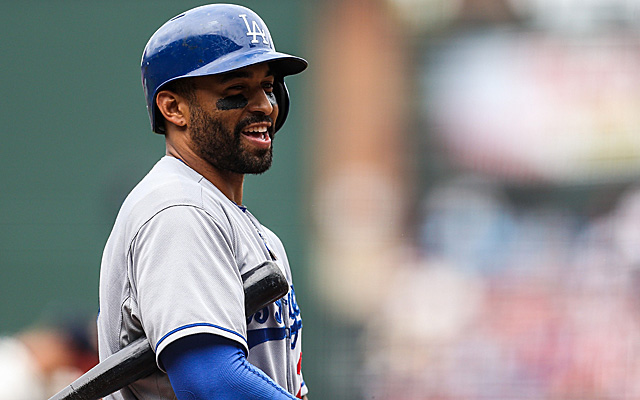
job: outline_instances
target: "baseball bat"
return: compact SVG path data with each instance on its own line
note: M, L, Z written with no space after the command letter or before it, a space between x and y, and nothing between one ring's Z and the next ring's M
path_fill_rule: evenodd
M96 400L112 393L136 381L149 375L157 370L154 353L145 335L143 335L101 362L48 400ZM242 275L243 285L245 296L245 312L247 317L276 300L287 294L289 287L288 282L279 267L272 261L266 261Z

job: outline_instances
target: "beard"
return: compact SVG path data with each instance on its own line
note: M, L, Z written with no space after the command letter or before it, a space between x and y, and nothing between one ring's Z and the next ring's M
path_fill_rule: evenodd
M273 126L268 130L272 140L271 145L268 149L253 149L242 143L242 132L245 127L253 123L267 121L272 122L270 116L250 117L240 122L233 131L225 128L220 119L213 116L198 106L192 104L191 137L194 144L196 153L209 164L221 170L241 174L261 174L268 170L272 163L272 151L274 135Z

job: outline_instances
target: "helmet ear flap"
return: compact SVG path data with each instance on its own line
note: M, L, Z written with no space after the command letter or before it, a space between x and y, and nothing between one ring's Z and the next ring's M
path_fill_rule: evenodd
M275 95L278 106L278 116L275 122L275 133L283 126L288 114L289 110L289 95L288 90L284 81L282 77L278 77L274 82L274 87L273 91Z
M155 98L153 106L154 110L153 115L154 121L151 126L156 128L153 130L157 133L162 134L166 134L164 119L157 106L155 103Z

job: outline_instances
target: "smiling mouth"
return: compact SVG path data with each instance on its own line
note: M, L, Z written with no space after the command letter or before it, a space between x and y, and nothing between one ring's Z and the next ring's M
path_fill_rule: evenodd
M260 126L256 127L251 127L244 130L241 132L245 135L265 140L265 138L269 138L268 127L266 126Z
M251 142L256 145L260 147L266 147L270 146L271 142L271 136L269 130L270 124L266 123L261 124L254 124L246 128L242 131L242 135L246 137Z

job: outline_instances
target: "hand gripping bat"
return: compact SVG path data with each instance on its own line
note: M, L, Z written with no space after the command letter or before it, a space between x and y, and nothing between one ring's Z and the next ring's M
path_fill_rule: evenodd
M52 397L48 400L97 400L157 371L155 356L147 339L144 335L104 360ZM273 261L266 261L242 275L243 285L245 296L245 310L246 316L250 316L262 308L285 295L289 288L288 282L278 266Z

